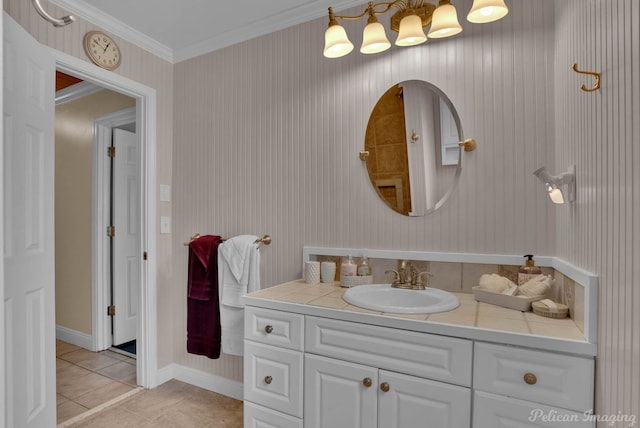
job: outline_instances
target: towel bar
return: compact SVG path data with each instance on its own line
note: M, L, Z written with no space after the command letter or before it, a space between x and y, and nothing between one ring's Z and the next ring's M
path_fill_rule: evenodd
M256 239L255 243L267 245L271 245L272 239L270 235L265 235L261 238ZM191 236L188 242L184 242L183 245L185 246L189 246L189 244L193 241L197 239L201 236L199 233L194 234L196 235ZM225 241L230 238L221 238L221 242Z

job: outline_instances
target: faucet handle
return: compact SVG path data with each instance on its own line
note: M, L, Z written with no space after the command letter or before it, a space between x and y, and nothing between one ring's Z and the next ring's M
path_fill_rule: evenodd
M429 279L429 277L434 276L433 274L427 271L423 272L421 272L417 274L417 285L422 287L423 288L427 288ZM421 278L426 275L427 276L426 280L421 280Z
M400 281L400 275L398 271L396 270L386 270L385 273L385 275L389 275L387 274L392 273L394 274L394 282L396 282L396 283Z

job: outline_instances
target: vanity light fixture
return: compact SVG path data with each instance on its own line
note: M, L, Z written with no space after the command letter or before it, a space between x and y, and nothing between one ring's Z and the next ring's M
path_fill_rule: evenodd
M546 167L542 167L536 170L533 174L545 185L545 189L553 203L562 204L565 202L565 196L562 190L563 185L567 187L567 200L572 203L575 199L575 192L576 188L575 181L575 164L569 168L568 171L556 176L550 175L546 169Z
M337 58L349 54L354 48L353 44L349 39L345 30L337 20L359 20L367 16L368 20L363 32L363 41L359 52L365 54L372 54L382 52L390 48L391 44L388 39L383 25L378 21L377 16L387 13L393 8L398 10L390 17L390 29L399 33L395 42L396 46L412 46L424 43L428 40L424 28L430 25L428 37L435 38L443 38L452 36L461 32L462 28L458 21L456 8L451 4L451 0L439 0L437 6L425 0L393 0L395 1L377 3L369 2L365 11L358 16L345 16L335 15L332 7L328 7L329 19L329 24L325 34L324 56L328 58ZM468 21L474 23L489 23L502 18L508 13L508 9L503 0L474 0L472 7L467 16Z

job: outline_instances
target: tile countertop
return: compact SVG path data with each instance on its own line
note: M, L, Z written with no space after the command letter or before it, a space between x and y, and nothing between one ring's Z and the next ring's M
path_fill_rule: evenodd
M539 316L531 312L522 312L476 301L472 294L464 293L454 293L460 301L460 306L452 311L433 314L395 314L378 312L360 308L349 304L341 298L346 289L337 282L330 284L307 284L302 280L296 280L248 294L243 298L247 305L362 323L485 341L522 346L589 356L596 356L596 345L586 341L583 334L571 318L555 319Z

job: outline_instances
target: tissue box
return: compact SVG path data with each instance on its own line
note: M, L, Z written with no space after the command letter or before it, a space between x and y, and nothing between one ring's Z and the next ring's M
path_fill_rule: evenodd
M544 295L533 296L529 297L521 296L511 296L484 290L477 286L472 288L475 299L480 302L483 302L503 307L520 311L530 311L532 302L544 299Z

